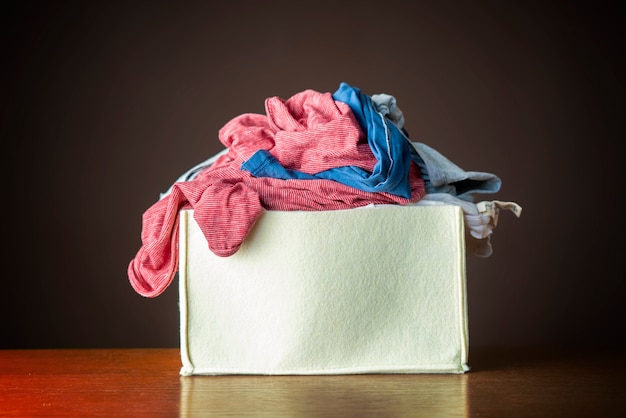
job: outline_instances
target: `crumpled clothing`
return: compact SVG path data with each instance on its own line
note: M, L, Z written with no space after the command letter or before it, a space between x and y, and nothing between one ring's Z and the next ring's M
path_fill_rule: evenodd
M339 89L332 95L332 99L348 104L358 122L360 129L364 134L370 149L376 158L375 166L367 170L353 165L338 166L333 162L333 167L313 173L306 173L281 165L282 159L276 158L267 150L259 150L243 163L242 169L250 172L256 177L271 177L285 179L328 179L337 181L364 191L393 193L406 198L412 196L408 175L411 163L411 155L409 141L400 130L386 115L390 109L384 107L385 113L379 111L369 96L362 94L360 90L342 82ZM325 120L320 126L310 123L306 124L290 116L302 114L300 103L291 104L289 110L285 102L279 101L275 103L270 103L268 114L281 115L286 122L280 127L292 135L315 135L322 139L328 135L333 126ZM336 159L336 149L331 147L327 150L332 152L332 161ZM293 141L295 147L302 146L303 141Z
M415 164L409 165L408 180L411 192L409 198L383 192L376 193L360 190L332 180L279 179L268 177L255 177L241 169L241 165L260 149L267 151L287 168L312 173L339 166L351 165L366 170L373 170L377 163L357 120L347 104L334 100L330 94L306 90L287 100L272 97L266 100L266 115L254 114L243 114L229 121L219 132L219 139L229 150L217 157L210 167L198 173L193 180L175 183L169 192L143 213L142 246L128 268L129 279L136 292L147 297L156 297L169 286L178 268L178 217L181 209L194 209L194 217L206 238L211 251L220 256L229 256L236 252L264 210L329 210L346 209L373 204L406 204L419 200L425 193L419 167Z

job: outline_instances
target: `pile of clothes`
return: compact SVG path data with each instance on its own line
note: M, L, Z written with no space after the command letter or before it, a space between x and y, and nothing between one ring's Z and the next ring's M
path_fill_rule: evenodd
M178 218L180 210L191 209L211 251L219 256L227 257L235 253L265 210L335 210L386 204L408 205L455 204L463 208L469 250L482 258L492 254L490 236L496 224L499 210L504 208L519 216L522 209L516 203L495 201L474 203L476 195L498 192L502 181L492 173L463 170L434 149L420 142L412 142L404 126L404 116L394 97L388 94L365 95L359 89L343 82L334 93L305 90L287 99L272 97L265 100L266 115L247 113L233 118L219 130L219 139L226 149L188 170L142 215L142 246L128 267L129 280L136 292L143 296L154 297L162 293L173 280L178 268Z

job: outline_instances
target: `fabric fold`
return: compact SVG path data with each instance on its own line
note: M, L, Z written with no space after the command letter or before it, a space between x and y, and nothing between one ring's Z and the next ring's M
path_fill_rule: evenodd
M370 151L368 143L350 107L345 103L334 100L331 94L306 90L285 101L276 98L266 102L270 115L243 114L229 121L219 132L219 139L228 149L211 159L204 170L202 164L196 165L188 180L177 182L152 206L143 214L142 245L128 267L128 275L134 289L145 297L156 297L169 286L178 268L177 229L179 212L186 208L194 209L194 218L199 225L212 252L221 257L228 257L237 251L264 210L331 210L355 208L371 204L406 204L419 200L425 193L419 166L409 164L405 181L409 188L405 196L382 191L377 192L365 191L332 179L256 177L240 168L243 163L260 150L278 161L287 169L315 173L320 168L328 170L338 167L351 166L367 171L377 165L376 156Z

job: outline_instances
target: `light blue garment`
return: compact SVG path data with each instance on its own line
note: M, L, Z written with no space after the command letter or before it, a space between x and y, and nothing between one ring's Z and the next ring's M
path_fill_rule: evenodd
M411 198L411 189L409 179L409 174L411 159L411 147L408 140L399 128L392 123L385 115L377 110L370 97L361 93L359 89L350 86L344 81L333 95L334 100L346 103L352 110L361 128L365 133L370 147L377 161L371 173L357 166L346 166L336 167L314 174L310 174L284 168L278 160L265 150L259 150L249 159L242 164L241 169L248 171L256 177L270 177L282 179L322 179L333 180L358 189L369 192L385 192L407 198Z
M412 142L413 147L412 160L420 167L425 184L425 190L427 194L434 193L446 193L455 196L460 199L468 201L474 201L474 195L479 194L488 194L498 192L501 186L501 179L495 175L487 172L467 171L463 170L440 153L434 149L422 143L416 142Z
M371 96L372 101L377 110L385 116L397 127L402 130L404 127L404 116L402 110L397 106L397 102L394 96L383 93L379 94L375 94ZM403 131L406 134L407 133Z

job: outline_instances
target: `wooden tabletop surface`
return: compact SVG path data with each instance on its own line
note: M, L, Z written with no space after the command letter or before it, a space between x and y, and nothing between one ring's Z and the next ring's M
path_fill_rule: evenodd
M583 351L531 349L477 349L470 352L470 372L460 375L348 375L326 376L202 376L180 377L180 366L179 349L47 349L43 350L0 350L0 417L20 416L37 417L60 416L171 417L206 416L289 417L465 417L626 417L626 355L614 350L591 350Z

